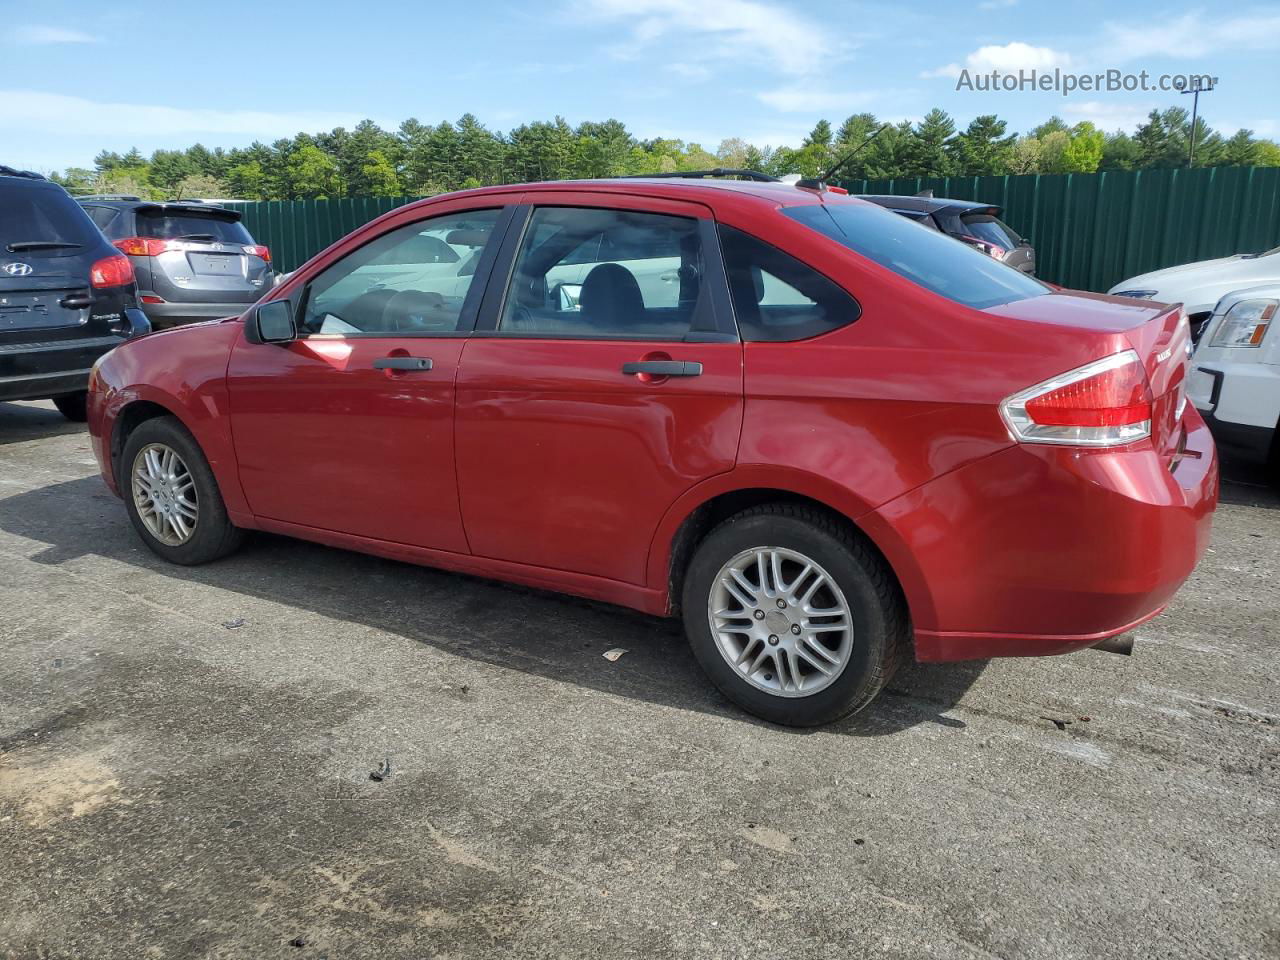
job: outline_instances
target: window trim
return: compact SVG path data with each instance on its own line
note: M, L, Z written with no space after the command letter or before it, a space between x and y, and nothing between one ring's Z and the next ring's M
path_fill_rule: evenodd
M300 292L298 303L294 313L295 328L299 331L296 340L313 340L332 341L386 339L457 339L469 337L475 329L480 307L499 249L506 241L516 204L502 203L496 205L484 204L473 208L451 209L416 219L400 222L365 239L359 244L326 263L308 277ZM420 224L450 216L465 216L495 209L498 213L489 243L484 248L459 313L458 328L452 331L389 331L346 333L302 333L302 320L311 297L314 280L372 243L392 233Z
M478 337L530 340L561 340L574 342L697 343L735 343L740 341L729 297L727 278L720 249L716 222L713 217L662 210L645 209L640 205L616 206L593 196L590 202L566 202L559 198L546 202L524 202L517 206L503 242L500 257L492 272L472 335ZM598 333L589 337L563 333L514 332L501 330L500 325L514 276L514 268L535 211L543 207L552 208L568 207L678 217L682 216L697 221L707 283L710 291L707 309L711 311L712 328L707 330L691 330L679 338ZM634 202L643 198L627 196L623 199Z
M727 269L722 250L719 255L724 278L724 289L739 337L744 343L755 343L776 344L809 342L853 326L859 322L865 314L861 301L842 284L836 281L823 271L791 252L762 238L755 233L729 223L717 226L716 232L717 248L722 241L723 234L720 226L734 230L763 245L771 248L816 274L845 295L857 310L855 316L849 321L810 336L785 339L749 339L741 335L735 308L732 303L732 293L728 282ZM781 282L791 286L784 278L778 277Z

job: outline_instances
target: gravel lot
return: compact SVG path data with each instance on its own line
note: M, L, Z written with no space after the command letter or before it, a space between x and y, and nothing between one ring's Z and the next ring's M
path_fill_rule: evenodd
M746 957L1211 958L1280 957L1280 500L1249 472L1230 468L1211 552L1165 616L1139 629L1134 657L1087 651L1066 657L908 669L866 714L832 728L802 733L758 723L729 707L700 676L676 626L608 607L260 535L237 557L194 571L163 565L143 548L97 476L83 428L65 423L49 404L0 404L0 956L15 958L276 957ZM389 757L392 775L378 783L368 776Z

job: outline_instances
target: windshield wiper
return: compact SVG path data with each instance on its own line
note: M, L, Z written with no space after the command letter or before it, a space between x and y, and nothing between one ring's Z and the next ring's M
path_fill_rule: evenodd
M72 248L81 248L81 244L69 242L53 241L29 240L31 241L17 241L7 244L6 249L10 253L26 250Z

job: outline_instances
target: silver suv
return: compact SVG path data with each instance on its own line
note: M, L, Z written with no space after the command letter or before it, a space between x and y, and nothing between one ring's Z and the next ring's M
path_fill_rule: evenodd
M130 257L136 274L140 305L153 326L158 328L240 314L272 286L273 275L268 247L256 243L234 209L198 202L153 202L130 196L109 195L76 198L115 247Z

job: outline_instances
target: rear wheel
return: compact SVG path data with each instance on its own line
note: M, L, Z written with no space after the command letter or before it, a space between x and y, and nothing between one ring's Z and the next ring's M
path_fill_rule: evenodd
M716 527L696 549L685 579L682 605L686 632L700 665L723 693L748 712L777 723L799 726L822 724L864 708L895 672L908 647L906 614L898 588L884 562L850 530L819 510L788 504L768 504L740 513Z
M245 533L230 522L215 479L207 461L192 435L174 417L162 417L144 421L127 439L121 462L124 499L131 522L148 547L162 558L181 565L195 565L218 559L236 550L242 542Z
M87 391L82 391L77 393L65 395L53 398L53 403L66 419L73 422L85 422L87 418Z

